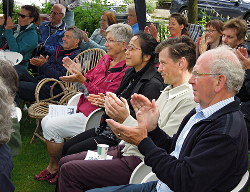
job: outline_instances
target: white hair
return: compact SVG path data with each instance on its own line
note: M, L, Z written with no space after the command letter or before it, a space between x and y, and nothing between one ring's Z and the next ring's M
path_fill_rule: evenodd
M226 86L228 90L233 92L237 94L242 86L244 80L245 70L244 70L242 65L238 58L234 52L233 49L226 45L222 45L214 49L207 51L207 54L210 54L211 59L210 60L210 72L213 73L224 75L226 76Z
M132 37L132 29L130 25L121 23L117 23L119 24L114 24L109 26L106 30L106 33L111 33L115 38L115 39L120 41L125 42L128 44Z

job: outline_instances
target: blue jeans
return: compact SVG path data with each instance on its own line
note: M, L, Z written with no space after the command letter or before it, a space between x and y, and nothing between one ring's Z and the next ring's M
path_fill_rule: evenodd
M113 186L105 187L101 188L93 189L86 191L87 192L120 192L156 192L156 189L157 181L152 181L150 182L149 182L141 184L133 184L117 186Z

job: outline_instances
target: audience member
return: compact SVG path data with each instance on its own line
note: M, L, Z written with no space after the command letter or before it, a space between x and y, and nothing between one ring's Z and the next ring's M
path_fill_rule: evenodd
M60 4L54 4L51 10L50 15L50 21L46 21L41 23L39 27L40 33L41 33L41 37L39 41L39 44L36 55L47 55L51 56L51 55L55 54L57 46L62 46L63 42L62 38L63 38L66 27L66 25L63 19L65 15L66 10L64 6Z
M58 79L62 76L66 74L66 70L63 65L62 60L64 57L68 57L72 59L76 57L81 51L79 47L82 40L82 35L81 30L74 26L68 28L64 34L63 41L63 45L58 47L55 54L48 58L48 55L45 59L42 55L38 58L33 58L30 60L30 64L34 65L39 67L39 75L35 77L30 74L25 70L19 66L15 66L18 73L20 82L19 81L19 86L16 98L16 101L19 105L19 99L26 101L31 101L31 102L35 101L35 93L36 87L39 81L45 78L53 78ZM45 99L50 97L50 89L51 83L45 83L41 89L40 94L40 99ZM59 86L54 88L55 93L61 92L61 88Z
M89 39L86 31L83 31L83 39L84 39L81 44L81 49L84 50L91 48L98 48L103 49L106 51L105 43L106 41L106 30L108 27L109 26L116 23L116 16L113 12L107 11L102 14L100 22L100 28L96 29L93 33Z
M159 108L160 116L158 121L159 127L172 136L177 130L184 116L196 105L193 99L193 92L191 87L188 83L188 80L191 76L191 72L196 60L195 46L191 39L187 37L181 37L179 38L171 39L163 43L156 48L156 52L160 52L159 58L160 64L158 71L161 73L165 83L169 85L161 94L156 103ZM114 185L128 184L132 172L134 167L130 167L131 161L135 164L140 162L144 157L138 150L135 145L125 144L124 148L120 146L115 149L109 150L108 155L120 154L120 156L111 161L85 161L79 158L84 154L81 153L64 157L60 162L61 168L59 184L62 186L66 183L68 191L80 191L83 189L77 188L76 183L90 188ZM126 100L121 99L121 100L112 94L107 94L105 102L105 110L109 117L119 122L129 125L138 123L136 121L129 113L126 106L127 104ZM87 166L95 174L95 178L89 177L92 173L88 172ZM80 166L82 171L75 173L75 166ZM122 178L116 179L117 175L122 175ZM73 180L77 181L74 183L70 181ZM69 175L72 179L67 179ZM99 173L100 167L102 171ZM74 172L73 176L70 174Z
M22 54L23 56L23 60L19 65L23 66L26 70L29 62L26 60L30 59L34 50L38 45L39 35L36 29L36 25L34 23L38 22L39 16L39 10L35 6L29 5L25 5L21 7L20 13L18 13L18 23L19 24L15 25L11 17L8 17L5 27L4 24L5 20L4 18L0 18L0 43L1 49L8 49L11 51L17 52Z
M136 12L135 8L135 4L133 2L131 5L130 3L127 7L128 19L127 17L128 21L128 24L132 27L133 33L134 34L136 34L139 30L139 26L137 20Z
M13 168L12 157L11 152L7 144L6 144L9 140L11 136L11 112L13 99L11 95L9 95L9 91L7 87L1 77L0 78L0 105L1 109L0 122L0 169L0 175L1 191L8 192L14 192L15 188L11 180L11 172Z
M223 27L222 37L222 41L224 45L225 44L233 48L236 48L243 45L241 44L243 43L248 29L246 21L238 17L239 18L234 18L226 22Z
M189 36L187 29L188 24L186 19L182 14L178 13L172 13L169 18L169 22L168 29L171 36L167 38L173 38L185 35L188 36ZM158 37L158 32L154 24L150 24L150 26L146 26L145 28L145 32L152 34L156 39L158 42L160 41Z
M65 81L78 82L85 85L89 93L92 94L88 97L94 97L92 95L104 94L107 92L114 92L119 87L123 77L127 68L125 62L125 54L126 48L132 36L132 30L130 26L126 24L115 24L108 27L107 32L107 40L105 44L108 54L101 58L97 66L84 75L82 75L81 71L77 72L73 72L73 75L60 78ZM35 176L35 179L40 180L48 180L49 183L53 183L57 180L53 179L57 175L58 163L61 155L61 151L64 144L64 138L71 137L83 132L85 128L87 116L94 110L98 108L83 94L78 103L77 113L75 114L62 117L58 117L50 118L47 116L43 119L41 125L42 125L43 133L47 146L50 157L50 162L46 169ZM68 61L65 58L65 66L68 68L67 64L75 65L73 63ZM111 140L109 144L113 145L118 143L116 141Z
M196 50L197 56L201 55L203 53L208 50L213 49L221 45L222 41L222 32L224 23L220 20L211 20L206 24L206 28L205 33L200 39L199 37L196 46Z
M239 182L244 174L247 170L248 164L246 127L242 113L239 110L239 99L234 95L239 91L244 79L244 71L238 59L231 49L226 46L222 46L217 48L207 51L199 57L194 68L192 76L188 82L192 84L194 92L194 99L199 105L194 109L184 118L176 135L172 137L169 136L157 126L157 121L159 117L159 113L155 102L149 103L145 101L144 97L138 95L132 96L132 103L137 115L138 126L129 127L120 124L110 119L107 121L116 135L128 142L137 146L140 151L145 157L145 164L151 166L153 171L160 180L141 184L110 187L90 190L88 192L114 191L125 192L129 191L133 192L164 191L190 191L194 192L205 191L231 191Z
M160 91L164 88L164 84L160 75L154 67L154 63L155 55L154 50L157 44L156 40L150 35L139 31L131 40L127 48L126 55L126 65L133 67L127 71L120 86L116 92L116 95L123 100L127 100L130 113L134 118L136 116L130 103L131 94L138 93L143 94L151 100L159 97ZM99 127L88 130L74 137L65 143L62 154L63 156L89 150L95 150L97 147L96 141L100 143L108 144L110 146L116 146L120 141L120 139L116 137L107 125L105 120L109 118L105 112L100 122ZM113 161L111 162L103 161L108 164L109 169L112 162L120 165L119 169L123 167L124 171L120 170L126 181L128 176L128 174L142 161L135 156L125 157L120 160L121 156L119 146L113 150ZM89 178L83 182L82 189L77 186L71 187L79 191L86 190L94 187L100 184L104 185L106 178L103 171L103 180L95 184L96 179L90 174L86 172ZM63 191L67 190L61 180L59 183L59 191ZM93 167L100 162L93 161L91 167L96 174L99 171ZM78 185L83 181L77 180ZM83 153L83 159L87 153ZM120 182L124 182L122 178ZM87 168L85 165L83 169ZM111 168L109 171L113 172ZM61 178L65 176L64 173ZM62 171L61 174L66 172ZM126 161L126 163L121 161Z
M5 60L0 60L0 76L2 79L5 85L7 85L8 91L8 95L13 99L12 102L10 100L10 103L13 103L12 106L12 131L10 141L8 142L8 146L10 147L12 154L12 156L15 156L19 154L21 150L22 140L21 142L20 126L16 116L16 109L15 107L14 100L18 87L19 80L18 77L16 70L14 68L11 63Z
M74 17L74 13L73 9L77 7L81 4L81 0L62 0L64 1L58 0L50 0L50 2L52 5L57 4L62 4L66 9L66 13L64 19L63 19L67 26L67 27L74 26L75 24Z

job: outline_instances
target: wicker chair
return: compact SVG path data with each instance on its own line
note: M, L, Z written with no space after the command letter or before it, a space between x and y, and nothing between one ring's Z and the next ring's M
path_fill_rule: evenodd
M41 122L42 118L46 116L48 113L48 109L50 104L66 105L71 97L75 95L78 91L74 83L67 82L63 82L59 80L51 78L45 78L39 82L36 88L35 94L36 102L29 107L28 109L28 113L31 118L35 118L36 120L36 127L33 136L31 140L31 143L33 143L37 137L45 141L45 140L42 135L41 126ZM81 64L82 68L84 72L85 73L92 68L95 67L101 57L107 53L104 50L96 48L92 48L94 49L89 49L82 52L78 55L76 56ZM52 85L50 91L50 98L42 100L39 97L42 86L47 83L52 83ZM62 92L58 94L54 95L54 90L55 86L60 86L62 90ZM66 75L70 75L69 71L68 73L67 71Z

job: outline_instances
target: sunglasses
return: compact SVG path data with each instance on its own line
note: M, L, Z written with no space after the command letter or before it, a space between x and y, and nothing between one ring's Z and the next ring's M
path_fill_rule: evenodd
M19 13L18 14L17 13L18 17L25 18L25 17L29 17L31 16L27 16Z

